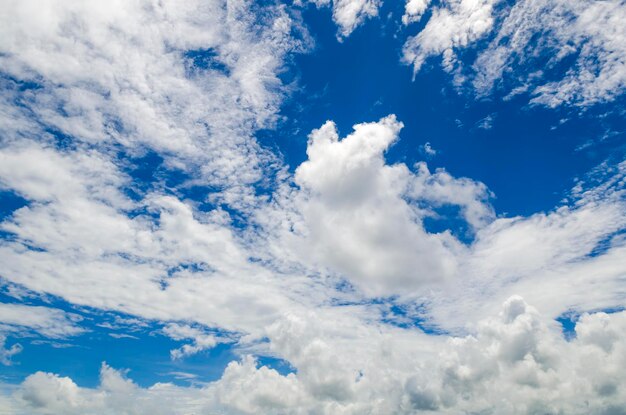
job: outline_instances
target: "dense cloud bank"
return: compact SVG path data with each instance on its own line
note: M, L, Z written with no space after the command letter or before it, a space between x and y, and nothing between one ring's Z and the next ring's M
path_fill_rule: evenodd
M10 414L117 414L175 414L212 413L245 414L263 413L308 414L414 413L424 411L445 414L468 413L514 413L623 414L626 397L624 368L626 355L626 312L583 314L576 326L576 337L567 342L554 324L545 324L538 312L519 297L511 297L503 305L499 315L479 322L475 335L437 340L437 347L427 351L419 349L420 338L412 345L409 333L397 333L393 338L375 331L362 338L344 344L328 336L329 324L314 318L306 320L290 317L270 328L271 339L298 368L297 373L282 375L272 369L260 367L251 355L229 364L220 380L202 387L178 387L171 384L157 384L149 388L140 388L121 373L103 363L100 374L100 385L93 389L79 387L69 378L41 372L29 376L12 394Z

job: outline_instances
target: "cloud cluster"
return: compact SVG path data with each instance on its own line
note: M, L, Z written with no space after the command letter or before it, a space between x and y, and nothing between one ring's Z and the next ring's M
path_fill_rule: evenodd
M522 93L529 93L531 103L551 107L570 105L583 107L612 101L623 93L626 86L626 31L623 24L626 8L621 0L599 1L548 1L522 0L509 4L500 0L446 0L432 7L430 15L425 25L416 35L407 37L403 47L402 62L412 66L416 75L431 57L441 57L443 68L454 75L455 86L470 86L478 98L488 96L496 90L504 91L507 99ZM339 40L348 36L367 19L378 15L382 1L366 0L339 0L332 3L334 21L339 27ZM431 5L430 0L407 0L401 20L404 25L418 22ZM331 5L331 0L313 0L318 7Z
M0 188L24 199L26 204L1 220L0 276L9 283L37 294L57 296L76 306L123 313L162 324L161 333L185 344L170 353L177 360L229 341L236 351L284 359L295 371L284 375L246 355L230 363L220 379L202 387L180 387L165 383L142 389L105 363L98 388L83 388L67 377L37 371L15 389L4 385L0 403L11 414L132 414L253 413L318 414L409 413L426 410L442 413L618 413L625 401L626 313L587 312L619 307L626 297L624 162L595 183L579 183L564 206L528 217L497 217L489 203L491 194L484 184L420 164L389 164L384 155L400 135L402 124L393 114L376 122L358 124L343 138L331 120L309 134L306 159L291 176L272 153L259 147L253 133L273 123L285 91L279 77L290 54L307 46L306 34L286 6L267 5L258 10L243 2L159 2L140 1L99 3L9 1L10 13L0 17L0 61L3 102L0 106ZM491 1L457 0L437 8L421 33L407 43L405 55L418 69L428 57L442 52L453 66L455 51L486 35L495 23ZM0 333L33 332L53 339L81 334L80 319L59 309L0 303ZM345 37L364 19L378 14L379 1L334 1L332 13ZM424 222L450 206L469 230L471 242L462 242L450 229L429 233ZM165 178L151 177L148 186L134 178L134 162L150 151L162 159ZM567 312L580 315L574 340L566 341L553 319ZM426 3L410 1L406 10L411 20L423 12ZM0 348L0 359L5 363L20 350L18 346ZM612 22L603 3L588 9ZM273 180L272 190L260 195L254 186ZM168 182L177 172L189 177L179 184ZM593 33L593 18L578 19ZM201 196L187 196L194 185ZM127 326L146 324L129 318Z
M572 195L577 202L548 214L538 214L530 218L494 218L485 186L469 179L458 179L441 170L431 173L423 162L410 169L404 164L387 165L383 153L397 139L402 124L393 115L372 123L355 125L354 132L341 139L331 121L311 133L307 153L309 158L296 170L293 183L286 183L276 193L274 202L260 209L255 220L263 231L240 235L231 228L228 215L219 211L201 213L191 203L153 192L138 202L123 194L128 178L97 152L62 151L31 143L7 146L3 151L3 184L29 200L29 205L18 210L2 226L16 236L0 246L4 279L41 293L55 294L75 304L125 312L156 321L191 321L199 325L167 324L164 332L175 340L192 340L171 355L178 359L214 346L219 340L200 327L203 325L232 332L237 345L289 361L298 372L286 377L249 359L232 363L211 391L155 386L184 395L209 394L207 406L226 407L234 413L258 413L259 408L278 408L285 413L382 413L417 409L486 408L500 404L503 410L517 410L530 402L559 408L562 403L543 395L554 383L542 383L543 372L550 371L537 363L549 358L532 354L549 347L544 342L569 346L555 329L545 322L570 309L585 311L595 307L614 307L623 299L624 241L618 233L625 225L622 183L626 166L621 166L597 186L589 188L582 182ZM112 393L80 388L68 379L40 373L27 380L19 402L42 413L59 411L69 400L71 410L105 412L119 407L133 408L145 400L152 400L152 389L144 390L122 380L122 403L108 403ZM467 247L447 231L437 234L426 232L422 220L432 214L432 206L458 205L462 217L476 231L475 242ZM371 302L372 297L395 296L410 316L454 333L469 330L471 337L432 336L386 323L387 304ZM519 377L527 383L539 378L528 400L496 402L482 391L498 385L502 394L514 392ZM621 391L597 399L599 387L587 380L572 396L588 399L597 409L619 402ZM546 314L543 319L516 297L506 303L499 320L488 320L474 329L471 324L497 312L492 307L512 293L523 293ZM514 348L495 357L503 359L502 367L462 382L466 370L479 372L494 358L491 349ZM455 356L477 355L477 362L454 362ZM426 308L411 316L410 305L422 301ZM458 365L452 374L444 367L431 367L433 362ZM440 387L426 377L426 373L441 373ZM581 330L596 324L594 318L581 318ZM24 169L27 160L40 160L39 169ZM612 323L606 323L607 343L615 336ZM619 323L621 314L602 317ZM346 280L354 288L348 291L340 283ZM515 370L515 379L499 378ZM273 382L271 387L261 387L256 382ZM620 349L606 344L605 353ZM553 291L564 294L559 300L552 297ZM60 390L50 398L47 389ZM570 370L567 365L549 370Z
M482 51L476 61L475 68L477 75L474 85L481 96L490 93L494 87L510 87L504 81L514 85L513 94L526 90L531 94L533 103L554 107L565 104L585 106L613 100L623 92L626 85L626 51L625 47L626 31L621 23L626 15L626 6L618 1L578 2L533 2L521 1L516 4L501 24L496 36L486 50ZM507 73L509 67L531 68L541 61L545 60L543 64L545 75L540 72L528 77L519 77L519 73ZM572 62L565 70L557 69L566 59ZM534 41L538 36L542 37L538 43ZM556 72L556 76L549 73Z
M261 367L249 356L228 365L221 379L201 388L158 384L146 389L137 386L106 365L102 365L100 386L95 389L79 388L71 379L40 372L29 376L14 393L12 414L80 413L109 414L120 410L130 414L166 413L185 414L208 412L235 414L269 413L284 414L318 413L323 414L393 413L406 414L422 411L445 414L490 411L497 413L534 413L619 414L626 399L624 372L626 345L626 313L595 313L582 315L576 326L576 338L567 343L553 324L547 324L540 314L515 295L504 303L498 315L481 321L474 334L440 341L429 350L419 350L420 339L409 333L394 333L395 348L389 350L390 333L362 330L342 331L344 321L340 320L336 326L320 319L289 317L269 330L276 347L282 349L298 366L298 373L283 375L266 367ZM327 337L329 329L344 333L338 344L338 336ZM348 341L346 346L358 343L360 348L341 347L341 341ZM406 340L405 347L397 347Z
M562 402L544 395L555 383L543 382L546 371L569 370L570 365L541 367L547 357L538 353L556 342L568 354L567 343L548 321L566 311L617 306L623 298L624 240L618 236L624 225L623 179L626 166L621 166L594 188L581 183L573 193L573 206L525 218L494 218L485 186L472 180L455 178L442 170L431 173L425 165L387 164L383 155L399 134L402 125L392 115L377 122L355 125L354 132L341 139L332 121L311 133L306 161L297 169L293 181L278 189L273 203L259 210L255 222L264 230L237 236L224 212L203 213L175 197L152 193L137 202L122 192L129 179L98 152L59 151L32 143L14 144L3 149L3 184L30 201L2 224L15 237L2 243L3 278L37 292L55 294L73 303L164 321L190 321L200 325L168 324L164 332L177 341L192 340L171 354L178 359L214 346L219 341L200 326L230 331L240 346L289 361L298 373L286 376L248 360L233 362L211 391L158 386L179 395L209 394L207 406L226 407L234 413L252 413L266 407L287 413L347 413L409 411L421 409L486 408L500 404L504 411L521 411L530 402L558 409ZM129 391L120 404L107 402L112 393L79 388L70 380L47 374L35 374L19 403L52 413L69 401L71 410L103 412L153 399L152 392L121 381ZM423 221L437 205L455 205L476 234L472 245L461 244L448 230L435 235L424 230ZM471 331L471 337L433 336L385 323L386 305L368 300L393 295L410 316L449 332ZM591 379L586 381L572 396L583 397L601 410L621 400L619 388L605 400ZM500 319L487 318L498 311L492 307L512 293L521 293L546 313L543 319L516 296L506 303ZM496 402L496 396L513 393L521 382L535 382L529 398ZM588 332L607 330L604 342L611 342L617 329L610 323ZM581 333L604 314L581 318ZM423 301L426 308L411 316L410 304ZM484 390L497 386L501 394L486 398ZM433 383L425 373L440 373L441 381ZM504 359L501 367L488 369L493 359ZM40 160L37 169L27 170L28 160ZM601 318L620 322L620 313ZM605 354L622 349L605 344ZM454 361L476 354L475 362ZM433 361L459 367L431 367ZM63 391L49 398L46 388ZM345 280L354 288L347 292L340 282ZM511 350L493 356L492 348ZM255 382L273 382L271 387L262 387Z
M270 7L256 14L245 2L230 1L190 2L137 0L94 5L87 2L54 1L43 6L34 1L9 1L0 23L0 60L4 98L0 123L4 142L37 136L53 143L70 136L73 146L105 149L109 153L118 151L137 156L149 150L159 153L169 166L201 176L207 185L225 189L222 200L246 204L246 196L252 194L251 185L263 178L262 169L272 162L273 154L262 151L251 135L254 130L272 125L282 97L283 86L279 78L287 54L306 47L306 34L283 7Z
M418 72L428 57L442 55L444 67L448 70L453 71L456 61L455 49L463 48L479 39L491 30L494 20L492 14L494 0L451 0L434 9L431 17L422 31L407 40L403 49L403 60L414 67L414 72Z
M626 30L623 23L626 7L621 1L519 1L509 6L497 0L453 0L435 8L424 29L405 43L403 58L417 73L430 56L442 56L443 68L455 74L457 84L470 82L478 96L487 96L497 88L512 96L526 91L531 97L531 103L555 107L561 105L587 106L611 101L623 93L626 85L625 48ZM460 63L457 55L466 48L474 50L477 55L470 69ZM423 12L423 3L416 4L414 13L409 11L409 3L404 19L409 21ZM479 40L490 39L485 48Z
M193 343L184 345L180 348L171 351L171 357L174 359L178 359L198 353L204 350L210 349L216 346L219 340L213 335L205 332L197 328L187 325L183 325L175 323L171 323L163 328L163 333L172 339L178 341L191 339Z

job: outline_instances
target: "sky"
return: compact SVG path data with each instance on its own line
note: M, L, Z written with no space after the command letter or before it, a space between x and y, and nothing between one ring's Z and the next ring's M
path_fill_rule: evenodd
M0 0L0 361L0 414L180 415L203 414L626 414L626 3L620 0L296 0L292 1L152 0L68 1Z

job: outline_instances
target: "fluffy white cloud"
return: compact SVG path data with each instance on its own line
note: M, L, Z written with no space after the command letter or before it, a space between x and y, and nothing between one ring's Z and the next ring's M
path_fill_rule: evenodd
M382 0L332 0L332 10L333 20L339 27L339 40L350 35L355 29L363 23L366 19L378 16L379 9L382 4ZM331 5L331 0L308 0L318 7L322 7ZM303 0L297 0L295 4L301 4Z
M491 30L494 20L492 14L494 0L451 0L434 9L431 17L422 31L407 40L403 50L403 60L407 63L413 65L414 72L418 72L427 59L432 56L443 55L443 65L449 70L453 70L456 60L455 49L465 47L483 36Z
M136 415L143 414L191 414L203 407L202 402L195 402L199 396L199 392L192 388L178 388L169 384L157 384L147 389L142 389L126 378L120 373L103 363L100 374L100 386L96 389L80 388L72 379L49 373L38 372L28 377L22 384L20 389L15 392L15 414L55 414L59 413L70 414L116 414L123 413Z
M402 126L392 115L374 123L356 124L353 133L340 140L335 126L331 121L311 133L307 150L308 160L297 168L294 180L300 191L288 193L281 207L290 206L293 213L281 244L290 247L300 262L310 264L314 269L325 270L343 275L367 294L386 295L414 289L425 284L446 280L456 273L457 257L464 248L449 232L431 234L425 231L422 222L425 217L434 214L429 207L457 205L471 225L479 228L492 219L492 212L486 201L488 193L484 185L468 179L456 179L443 170L431 174L425 164L418 164L414 173L404 164L386 165L383 152L395 141Z
M625 347L624 338L612 337L610 350L601 348L601 340L592 339L584 334L603 323L607 331L619 330L624 324L625 312L609 315L602 313L586 315L580 319L576 327L577 338L570 342L565 341L554 323L546 324L539 313L532 307L528 306L520 297L514 296L506 301L498 317L485 320L479 323L476 334L463 338L452 338L440 354L437 381L411 385L415 395L411 400L418 409L438 409L445 413L445 408L453 408L462 412L476 412L491 410L501 413L611 413L621 408L626 400L625 391L614 382L624 382L615 378L614 367L623 367L624 361L619 349ZM605 362L596 366L589 364L592 356ZM608 393L598 393L602 389Z

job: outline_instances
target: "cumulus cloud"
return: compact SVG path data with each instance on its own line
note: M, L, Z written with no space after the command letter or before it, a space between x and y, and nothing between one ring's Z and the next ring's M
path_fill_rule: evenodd
M49 373L38 372L30 376L22 383L21 388L15 393L16 407L16 414L24 414L28 413L41 414L63 413L68 414L113 414L117 413L140 414L192 414L194 410L201 409L201 404L195 403L192 399L197 397L197 392L193 389L178 388L170 384L157 384L147 389L143 389L124 377L123 372L116 371L103 363L100 373L100 386L96 389L92 389L79 387L72 379Z
M491 220L492 212L487 202L488 193L484 185L468 179L456 179L442 169L432 174L424 163L417 164L414 172L403 164L387 165L383 154L397 138L402 125L393 115L376 122L355 125L353 133L340 140L334 123L329 122L311 133L307 150L308 159L296 169L294 180L300 191L288 195L283 204L291 206L296 213L291 219L295 222L284 238L284 244L293 247L301 262L345 276L366 293L388 295L402 289L409 290L425 284L445 280L455 274L457 265L457 254L465 248L448 232L432 234L425 231L422 220L433 213L426 206L457 205L471 225L478 228Z
M300 319L292 316L270 330L276 347L291 356L298 368L298 373L282 375L272 369L258 365L251 356L229 364L221 379L200 388L157 384L149 388L141 388L107 365L102 365L100 385L94 389L78 387L71 379L40 372L29 376L13 395L14 414L31 413L82 413L107 414L122 410L132 414L159 413L189 414L204 411L218 411L230 414L252 414L260 411L280 414L333 413L357 414L365 411L404 413L427 410L443 414L492 410L509 413L546 413L599 414L614 413L626 402L626 392L623 387L626 344L626 313L595 313L582 315L576 326L576 337L568 343L554 324L546 321L539 312L517 295L504 302L499 313L480 322L471 335L441 339L435 348L417 353L419 340L408 333L394 333L394 353L388 349L390 337L367 329L353 339L373 347L327 349L338 337L325 337L333 324L314 318ZM403 339L413 344L401 353ZM335 330L343 328L341 318ZM345 336L352 336L349 331L342 331Z

